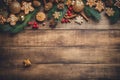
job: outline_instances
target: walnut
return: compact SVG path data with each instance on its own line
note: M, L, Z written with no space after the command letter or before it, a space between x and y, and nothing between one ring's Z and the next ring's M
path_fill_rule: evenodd
M34 7L38 7L42 4L37 0L34 0L33 3Z

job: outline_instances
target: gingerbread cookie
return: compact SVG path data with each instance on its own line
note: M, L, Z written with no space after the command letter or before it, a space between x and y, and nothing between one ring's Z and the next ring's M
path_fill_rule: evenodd
M7 20L8 23L9 21L11 26L12 24L12 26L16 25L17 20L18 22L18 17L17 17L13 14L11 14Z
M115 4L113 4L119 8L120 8L120 0L116 0Z
M95 9L99 11L100 12L104 9L104 5L102 1L100 0L98 1L97 1Z
M86 6L87 5L91 7L95 6L96 4L96 0L87 0Z
M1 14L0 17L0 24L4 24L6 21L5 16L4 18Z
M113 16L115 12L113 9L114 8L106 8L105 13L109 16Z
M21 9L24 10L24 13L27 14L30 12L34 11L34 7L33 9L32 4L31 2L22 2L22 6Z

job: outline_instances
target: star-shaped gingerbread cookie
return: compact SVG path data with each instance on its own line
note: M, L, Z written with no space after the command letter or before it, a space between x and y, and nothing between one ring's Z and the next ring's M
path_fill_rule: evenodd
M96 2L96 7L94 8L100 12L104 9L104 5L102 1L100 0Z
M105 13L109 16L113 16L115 12L113 9L114 8L106 8Z
M23 2L22 5L21 9L24 10L24 13L27 14L30 12L34 11L34 7L33 9L32 4L31 2Z
M87 5L89 5L91 7L95 6L96 2L96 0L87 0L86 6Z

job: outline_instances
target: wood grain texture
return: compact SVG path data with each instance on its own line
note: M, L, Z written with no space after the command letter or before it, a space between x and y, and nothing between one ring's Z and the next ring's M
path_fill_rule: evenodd
M17 35L13 36L7 35L0 35L0 41L1 47L4 46L31 46L36 47L34 46L41 47L47 47L64 46L83 46L90 47L88 46L95 47L114 47L119 49L120 47L119 48L120 42L120 31L118 30L41 30L35 31L31 30L27 30ZM3 39L2 39L3 37L5 38ZM3 36L7 36L5 37Z
M14 35L4 34L0 34L0 80L120 80L120 26L119 28L120 22L117 23L113 25L110 25L108 19L102 14L101 13L102 17L101 22L97 23L90 20L88 23L84 21L83 25L79 25L74 23L66 24L60 24L53 30L52 30L46 25L45 27L41 27L37 30L31 30L31 27L26 27L24 31L18 34ZM28 58L32 61L32 66L28 68L23 67L22 61L25 59Z
M10 68L6 68L2 69L0 67L0 80L120 80L120 75L119 77L120 71L120 65L116 65L112 64L113 65L103 64L36 64L38 65L34 64L31 67L26 69L22 68L12 68L12 65Z
M120 50L118 49L96 48L89 48L73 47L3 47L5 48L0 48L1 53L0 56L1 67L6 67L6 68L10 66L15 67L22 66L22 64L20 64L24 61L22 60L29 58L32 62L32 64L119 64L120 62L120 56L119 52ZM5 65L6 64L8 65Z

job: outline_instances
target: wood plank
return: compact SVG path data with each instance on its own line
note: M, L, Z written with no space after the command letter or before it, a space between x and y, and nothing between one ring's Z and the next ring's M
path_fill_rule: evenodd
M120 62L120 53L119 55L120 50L118 49L96 48L89 48L73 47L2 47L4 48L0 48L0 61L1 67L9 67L11 64L13 67L22 66L22 64L20 63L22 63L24 59L29 58L32 62L34 64L62 64L60 63L67 64L71 63L74 64L119 64ZM6 64L8 65L5 65Z
M102 64L83 64L85 65L81 64L34 64L29 68L12 68L12 66L8 68L0 68L0 80L120 80L120 65L112 64L114 65Z
M102 16L100 21L98 22L94 22L94 21L90 19L90 21L89 22L85 22L81 25L74 23L68 23L64 24L60 23L56 26L55 30L58 29L120 29L119 25L120 23L120 21L119 21L115 24L111 24L110 25L109 20L104 14L103 12L101 15ZM41 28L40 26L39 29L52 29L50 28L49 27L49 26L47 22L46 21L46 26L42 26L42 23L41 25L40 23ZM31 27L29 26L27 27L25 28L27 29L31 29Z
M110 47L119 48L120 50L120 34L119 36L120 32L119 30L36 30L38 31L30 30L25 30L25 31L18 34L14 36L11 36L7 34L5 36L4 34L0 34L0 44L1 44L0 46L9 46L7 47L12 46L10 47L15 46L31 46L36 47L34 46L39 47L37 46L42 47L48 47L65 46L77 46L90 47L88 46L95 47Z

